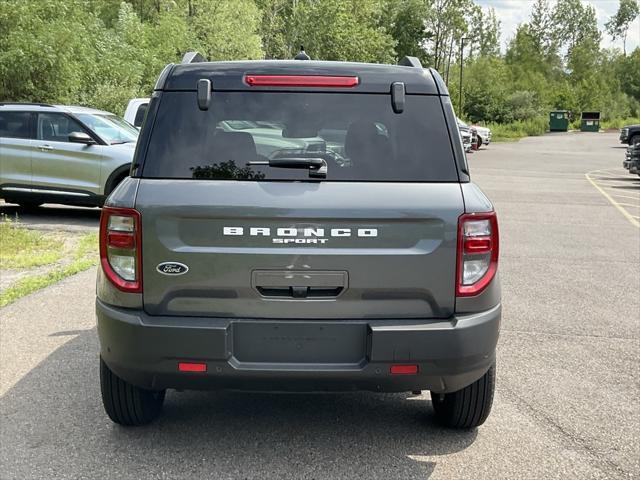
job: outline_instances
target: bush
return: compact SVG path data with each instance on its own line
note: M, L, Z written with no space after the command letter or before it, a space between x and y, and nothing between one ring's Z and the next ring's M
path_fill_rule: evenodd
M606 130L609 129L620 129L625 126L630 125L636 124L640 124L640 118L630 117L628 118L616 119L604 121L601 122L601 128Z
M501 124L495 123L489 123L487 126L492 130L492 140L497 142L504 141L514 141L526 136L537 136L542 135L547 131L548 125L548 118L541 116L539 116L532 119Z

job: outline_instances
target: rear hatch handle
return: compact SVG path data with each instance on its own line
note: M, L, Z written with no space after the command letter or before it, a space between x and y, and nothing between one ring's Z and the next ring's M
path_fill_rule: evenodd
M254 270L252 274L252 285L262 297L302 299L310 298L336 298L344 292L348 285L348 274L344 271L286 271Z

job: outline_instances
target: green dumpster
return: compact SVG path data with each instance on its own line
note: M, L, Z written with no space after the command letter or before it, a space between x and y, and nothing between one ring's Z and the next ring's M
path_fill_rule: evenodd
M600 126L600 112L582 112L581 119L581 132L599 132Z
M549 128L551 132L567 132L569 125L569 111L565 110L559 110L550 112Z

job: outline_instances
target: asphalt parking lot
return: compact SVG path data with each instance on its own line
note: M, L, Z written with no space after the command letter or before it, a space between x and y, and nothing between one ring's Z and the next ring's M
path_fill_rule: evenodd
M113 425L102 411L98 381L97 343L93 307L95 270L84 272L0 310L0 479L80 478L237 479L295 478L440 479L463 478L640 478L640 384L639 380L640 314L640 230L633 220L640 202L640 178L621 169L624 153L615 134L567 134L524 139L518 143L496 144L469 156L473 177L495 203L501 226L501 275L503 286L503 325L498 354L498 385L493 411L486 424L476 430L459 432L443 429L432 422L429 395L355 393L351 394L279 394L168 392L164 416L146 428L126 429ZM54 214L45 208L24 220L44 224L75 215L70 211ZM78 213L89 228L98 224L95 214Z

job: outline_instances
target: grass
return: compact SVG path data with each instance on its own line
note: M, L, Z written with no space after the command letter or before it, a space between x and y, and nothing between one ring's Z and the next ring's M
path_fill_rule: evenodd
M640 124L640 118L634 117L619 119L614 119L605 121L601 121L601 128L606 130L609 129L620 129L625 126L629 125Z
M518 121L506 124L490 123L486 126L491 129L492 137L492 142L516 141L527 136L537 136L542 135L547 131L548 125L548 119L544 117L537 117L537 118L524 121Z
M548 129L549 125L549 121L547 117L543 116L524 121L518 121L506 124L491 123L487 124L492 133L492 142L501 142L516 141L524 137L543 135ZM619 129L626 125L636 124L640 124L640 118L626 118L622 119L614 119L600 122L601 129ZM580 129L580 118L573 121L570 125L571 129Z
M67 246L64 241L50 234L26 229L5 218L0 221L0 245L1 249L0 262L0 269L21 269L52 264L52 269L44 273L27 276L22 278L0 292L0 308L5 306L26 295L58 282L63 279L92 267L98 263L98 238L97 233L84 234ZM71 258L70 262L55 264L63 258Z
M17 269L30 268L50 264L56 262L61 259L64 241L53 235L48 235L21 227L16 221L4 216L0 221L0 269Z

